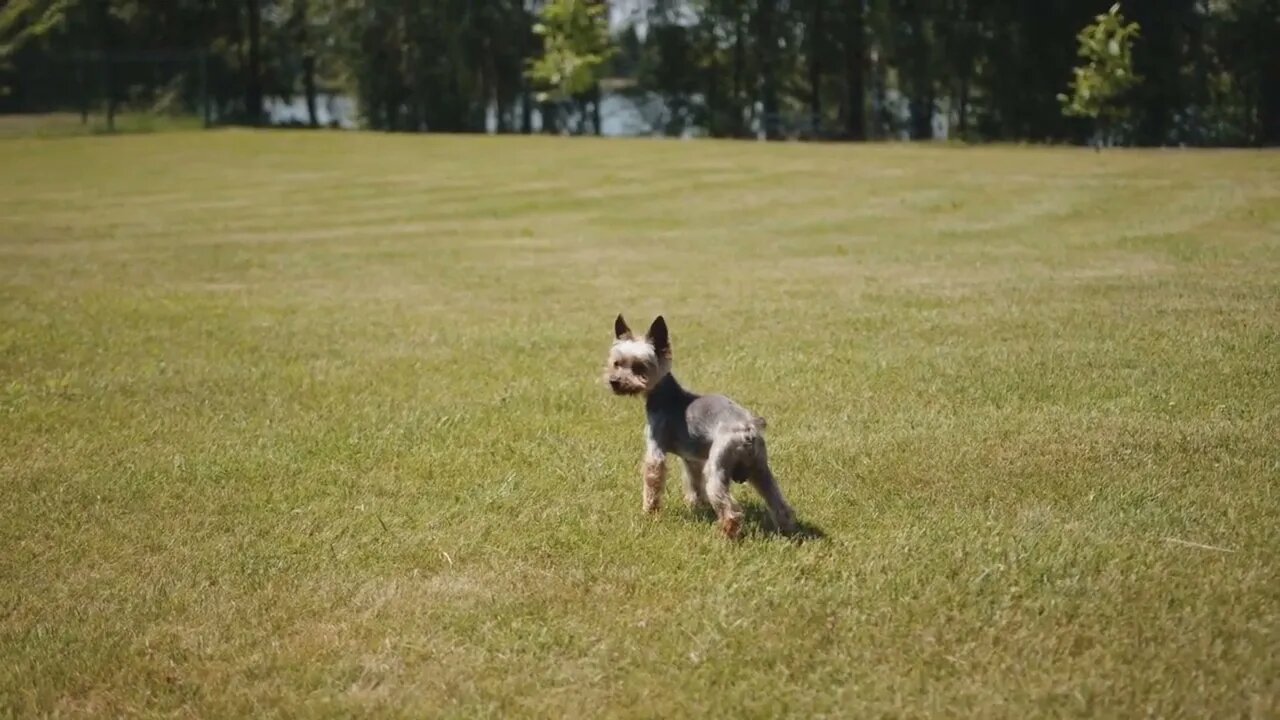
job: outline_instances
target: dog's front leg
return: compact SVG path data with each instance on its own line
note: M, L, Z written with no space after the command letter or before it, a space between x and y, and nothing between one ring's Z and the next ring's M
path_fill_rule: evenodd
M646 513L653 513L658 511L661 506L666 477L665 453L659 448L652 435L650 428L646 424L645 435L645 452L642 465L643 471L643 508Z

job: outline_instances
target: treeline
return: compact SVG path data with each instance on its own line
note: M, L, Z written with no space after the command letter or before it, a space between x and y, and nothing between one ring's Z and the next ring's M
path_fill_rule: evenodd
M0 113L127 105L195 110L205 104L219 122L261 123L265 98L307 98L313 124L317 94L339 92L356 97L365 126L398 131L599 132L602 95L626 96L653 110L648 119L664 134L698 133L721 137L932 138L940 132L973 140L1086 141L1092 129L1086 121L1064 116L1060 99L1077 61L1075 34L1112 3L1105 0L615 0L612 52L593 90L568 97L544 96L525 71L544 52L546 38L534 31L546 3L523 0L8 0L0 15ZM1139 81L1120 99L1127 112L1118 136L1137 145L1280 145L1280 0L1124 0L1124 14L1142 28L1132 52ZM559 3L603 4L601 0L553 0Z

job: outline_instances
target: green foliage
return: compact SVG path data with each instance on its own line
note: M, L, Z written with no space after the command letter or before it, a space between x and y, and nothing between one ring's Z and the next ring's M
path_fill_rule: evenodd
M0 59L13 55L25 42L41 37L65 22L67 10L73 4L72 0L9 0L0 11Z
M40 38L64 24L69 7L73 4L73 0L9 0L0 10L0 70L9 68L9 58L27 43ZM0 81L0 96L7 94L9 90L7 85Z
M1084 140L1088 117L1103 132L1122 123L1140 144L1280 144L1280 72L1275 71L1280 22L1279 0L1125 0L1132 24L1116 11L1091 19L1111 2L1070 0L650 0L626 3L634 11L632 28L609 28L605 0L61 0L0 0L0 112L78 112L111 96L125 103L169 92L190 113L198 87L208 88L217 121L245 118L258 97L315 97L332 91L355 97L367 126L390 130L478 132L495 116L498 132L532 128L535 101L553 101L552 115L570 99L584 118L604 75L637 99L638 128L723 136L803 137L810 121L851 138L932 137L934 117L947 114L949 135L977 139ZM178 51L207 59L198 77L193 66L135 61L160 51ZM96 53L135 60L78 68L68 59ZM1140 22L1143 35L1137 57L1131 57Z
M615 52L609 33L606 3L583 0L550 0L542 9L533 30L543 40L543 55L530 62L527 76L544 90L539 95L540 100L564 100L592 90L598 82L602 68Z
M1072 95L1058 95L1065 115L1092 118L1106 125L1127 115L1127 107L1120 99L1141 80L1133 71L1132 45L1141 30L1136 22L1125 22L1118 3L1111 6L1108 12L1096 16L1095 21L1081 30L1077 36L1079 43L1078 55L1086 61L1083 65L1074 68L1074 78L1070 84Z

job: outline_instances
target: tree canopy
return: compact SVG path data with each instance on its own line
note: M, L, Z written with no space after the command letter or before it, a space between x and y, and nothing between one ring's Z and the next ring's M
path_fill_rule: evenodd
M7 0L0 13L0 112L25 112L121 105L195 110L204 96L217 122L260 123L271 98L305 98L314 123L317 94L336 93L356 99L363 125L383 130L468 132L601 131L600 106L609 98L628 97L654 132L739 137L849 139L958 137L970 140L1087 141L1100 118L1115 141L1136 144L1275 145L1280 136L1280 0L1124 0L1121 57L1094 53L1077 68L1082 29L1109 15L1110 0L614 0L166 0ZM1069 88L1066 114L1059 95Z
M1072 94L1059 96L1068 115L1095 119L1104 135L1116 123L1128 117L1129 106L1123 102L1124 95L1141 80L1133 71L1133 45L1140 32L1137 23L1126 22L1120 11L1120 4L1114 4L1107 13L1100 14L1078 34L1079 49L1078 54L1086 63L1075 68L1071 88Z

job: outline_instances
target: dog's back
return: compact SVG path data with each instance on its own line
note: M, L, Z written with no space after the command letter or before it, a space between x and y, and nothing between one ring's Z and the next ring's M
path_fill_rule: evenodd
M725 444L726 470L734 482L743 483L755 474L764 445L763 432L767 425L764 419L757 416L723 395L708 395L700 397L688 406L687 415L690 433L699 443L709 446L717 440Z

